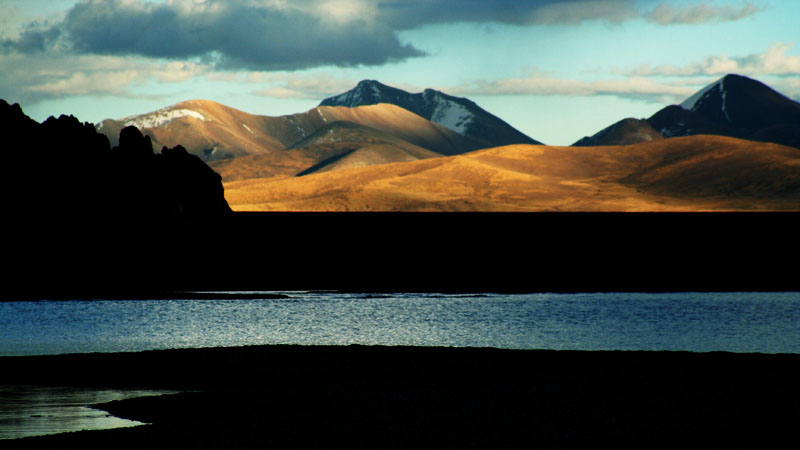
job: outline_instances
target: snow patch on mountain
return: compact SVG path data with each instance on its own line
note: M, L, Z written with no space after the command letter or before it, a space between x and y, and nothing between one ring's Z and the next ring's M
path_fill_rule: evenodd
M694 94L679 105L684 109L691 110L696 106L698 101L706 95L706 93L719 86L721 90L724 81L724 77L710 84Z
M724 90L724 87L721 83L720 88L722 91L722 111L726 119L731 123L731 119L728 113L727 108L727 96L728 92Z
M333 104L338 106L353 107L361 105L363 99L362 94L364 87L368 85L371 86L373 94L378 97L380 97L380 91L378 87L370 83L362 81L357 87L349 91L329 99Z
M296 123L295 124L294 120L286 116L282 116L282 119L287 122L291 124L300 135L304 138L307 136L306 131Z
M448 100L437 98L436 106L431 118L431 121L446 127L458 133L463 134L466 132L468 126L474 118L474 115L464 106Z
M140 129L153 128L165 125L181 117L191 117L206 122L206 118L201 114L195 111L187 109L173 109L165 108L154 112L142 115L128 117L120 120L126 126L135 126Z

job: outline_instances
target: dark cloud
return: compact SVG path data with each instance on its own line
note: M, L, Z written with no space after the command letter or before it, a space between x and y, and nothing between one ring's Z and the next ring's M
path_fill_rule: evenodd
M465 22L478 23L501 23L513 25L573 25L592 20L616 23L637 18L663 24L738 20L760 11L747 1L741 8L716 7L708 1L699 6L675 8L662 1L652 11L637 11L632 0L235 0L169 0L163 3L153 3L142 0L83 0L72 7L57 25L31 24L16 38L0 41L0 50L29 54L58 46L78 54L107 55L136 55L154 58L183 59L196 58L219 69L291 70L330 65L342 66L377 65L424 55L421 50L399 41L398 32L432 24Z
M639 18L662 25L697 24L742 20L766 9L749 1L737 6L717 6L712 0L696 4L672 5L669 0L648 2L653 9L637 9L633 0L438 0L376 0L380 19L396 29L409 29L431 24L462 22L487 23L502 23L516 25L576 25L586 21L601 21L613 24Z
M617 23L638 16L631 0L447 0L378 0L377 5L381 20L398 29L410 29L430 24L460 22L495 23L503 23L515 25L555 24L576 24L589 20L599 20Z
M24 33L16 40L6 40L4 48L26 53L41 49L59 35L74 52L103 55L138 55L156 58L182 59L196 57L216 62L218 68L263 70L278 69L300 69L325 65L351 66L360 64L375 65L422 55L420 50L400 42L394 30L384 24L362 20L330 21L298 9L280 9L265 7L256 2L226 2L210 0L204 3L176 2L156 4L127 0L90 0L76 4L66 15L62 23L33 33Z
M0 47L7 51L15 51L21 53L31 53L42 52L53 45L57 40L61 33L60 29L56 27L52 27L38 22L34 22L27 25L16 39L5 39L0 42Z

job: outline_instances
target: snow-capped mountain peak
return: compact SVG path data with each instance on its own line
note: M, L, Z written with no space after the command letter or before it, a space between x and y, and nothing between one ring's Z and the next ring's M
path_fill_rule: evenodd
M323 100L319 106L338 106L353 107L386 103L398 106L465 136L483 141L488 145L505 145L518 143L539 144L539 142L528 137L466 98L455 97L433 89L426 89L422 92L414 94L388 86L374 80L363 80L354 88L344 93Z
M391 93L386 91L392 89L375 80L362 80L352 89L342 94L327 99L319 106L340 106L353 107L381 103L387 96L391 96Z
M708 85L694 94L679 105L684 109L689 110L693 110L699 101L710 92L717 91L715 90L723 91L724 87L725 76Z
M140 129L154 128L165 125L181 117L191 117L203 121L207 118L197 111L186 109L176 109L168 107L146 114L127 117L120 120L126 126L135 126Z
M664 108L647 120L654 127L668 137L698 134L718 134L741 138L772 142L794 146L800 146L800 104L773 89L760 81L736 74L728 74L698 91L679 105L672 105Z

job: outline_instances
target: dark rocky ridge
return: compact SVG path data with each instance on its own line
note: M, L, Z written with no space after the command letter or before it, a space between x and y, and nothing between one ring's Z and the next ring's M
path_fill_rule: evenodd
M421 93L412 94L397 88L391 87L374 80L363 80L354 88L342 94L328 98L322 101L319 106L341 106L352 107L388 103L404 108L424 118L446 126L459 125L464 131L454 130L468 137L481 141L488 147L516 144L542 144L517 130L499 118L484 110L469 99L451 96L432 89L426 89ZM466 118L459 122L446 124L440 119L456 107L464 111L463 115L455 114Z

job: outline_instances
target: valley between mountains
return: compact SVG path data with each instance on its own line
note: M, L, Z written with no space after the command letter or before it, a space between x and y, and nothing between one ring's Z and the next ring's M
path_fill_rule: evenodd
M233 211L751 211L800 210L800 105L756 80L729 74L678 105L667 106L647 119L624 119L567 147L547 146L525 135L470 101L428 89L415 95L367 79L350 91L322 101L320 106L303 113L277 117L252 115L211 101L191 100L149 114L100 122L96 128L114 143L121 129L132 124L152 139L154 148L181 146L198 156L222 176L226 199Z

